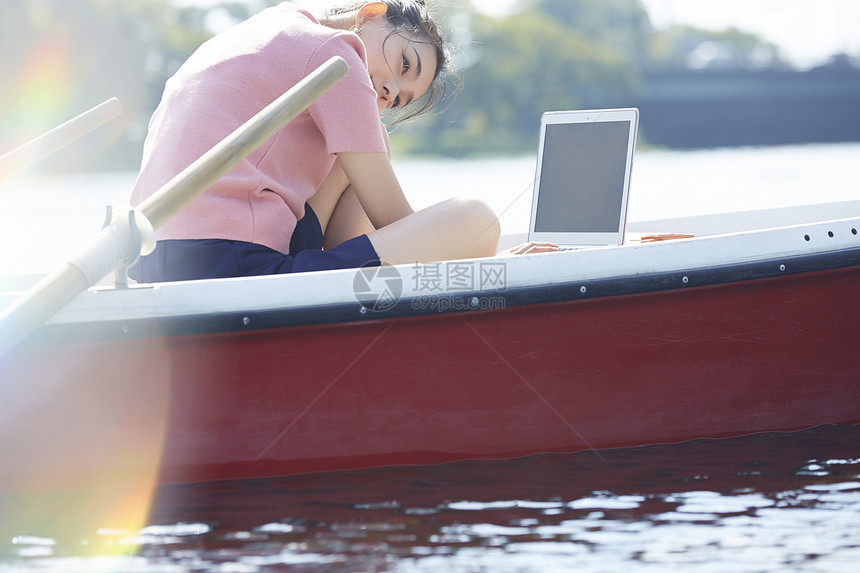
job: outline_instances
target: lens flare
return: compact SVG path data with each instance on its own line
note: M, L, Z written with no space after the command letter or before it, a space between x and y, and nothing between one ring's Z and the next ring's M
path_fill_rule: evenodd
M46 539L54 542L38 548L56 555L127 555L135 552L135 543L123 542L124 537L132 538L145 524L156 483L167 421L170 378L170 355L162 340L148 340L50 345L30 345L18 348L0 362L0 484L0 539Z
M38 135L43 131L63 121L69 113L69 95L74 93L76 84L74 71L76 67L72 61L71 41L61 34L44 39L25 59L16 76L6 83L0 98L0 107L3 111L5 129L3 153ZM11 134L12 140L6 140Z

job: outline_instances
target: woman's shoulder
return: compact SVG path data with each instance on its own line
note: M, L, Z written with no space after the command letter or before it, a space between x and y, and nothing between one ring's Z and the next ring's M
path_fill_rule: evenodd
M280 52L283 57L297 58L313 58L315 54L323 53L328 57L339 54L349 60L357 57L364 60L364 45L354 33L343 30L334 29L319 23L313 14L287 3L283 3L271 9L272 15L277 17L263 24L275 30L268 46L272 51ZM265 10L259 15L268 20Z
M320 24L312 14L288 3L283 3L272 7L268 8L220 33L203 44L193 55L191 59L207 60L210 64L240 58L247 55L270 54L277 56L289 56L289 60L294 61L310 54L320 45L345 34Z
M347 31L334 29L320 23L312 13L285 2L261 12L239 25L248 27L240 32L258 46L262 45L292 50L295 57L295 51L313 51L320 45L326 43L339 43L350 44L355 35Z
M363 46L356 35L342 30L335 30L319 23L313 15L288 3L284 3L267 9L221 33L202 45L186 62L177 77L194 77L196 81L237 83L249 83L265 90L267 85L277 91L290 86L332 55L342 55L351 66L364 58Z

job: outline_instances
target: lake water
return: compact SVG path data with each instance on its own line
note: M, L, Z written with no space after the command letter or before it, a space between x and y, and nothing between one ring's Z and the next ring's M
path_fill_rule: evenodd
M83 517L74 498L58 496L48 501L56 510L45 523L24 527L5 509L27 502L0 496L0 531L12 533L0 535L0 571L133 572L413 572L708 571L857 571L860 560L860 426L827 427L792 434L767 434L731 439L567 455L546 455L510 461L479 461L421 468L408 467L159 488L154 494L145 528L138 530L74 529L63 539L49 533L59 524L68 525ZM637 156L630 205L630 221L860 199L860 144L684 152L647 150ZM0 186L0 274L48 271L101 226L103 204L122 202L132 185L132 173L45 178L35 175ZM465 192L486 198L501 215L503 233L523 232L528 222L534 157L469 161L403 161L395 166L415 208Z
M719 571L745 572L800 571L819 572L856 571L860 556L860 427L825 426L804 432L760 435L729 439L568 455L545 455L510 461L477 461L430 467L405 467L160 488L155 497L147 526L136 533L105 530L95 536L126 550L126 556L82 556L92 538L65 545L31 531L0 541L0 571L136 572L147 573L176 572L469 572L536 573L579 571ZM61 499L57 499L56 519L72 519Z
M860 144L839 144L690 151L645 151L636 153L628 212L630 222L776 207L784 207L860 199ZM34 176L0 183L0 243L16 247L0 250L0 274L47 272L66 259L76 246L85 241L101 227L105 205L126 203L135 177L130 173L46 177ZM503 233L526 233L530 214L535 161L534 156L477 160L413 160L396 162L395 168L412 206L418 209L450 197L468 195L484 198L499 215Z

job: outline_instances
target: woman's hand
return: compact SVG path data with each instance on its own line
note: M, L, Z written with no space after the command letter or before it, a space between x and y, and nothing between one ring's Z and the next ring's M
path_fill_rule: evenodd
M507 256L527 254L537 254L542 253L555 252L559 250L558 245L554 243L544 242L528 242L497 253L497 256L502 257Z

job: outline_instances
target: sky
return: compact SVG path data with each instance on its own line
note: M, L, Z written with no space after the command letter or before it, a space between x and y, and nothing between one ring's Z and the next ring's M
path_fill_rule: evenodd
M844 52L860 58L860 1L856 0L641 0L648 10L653 24L658 28L665 28L675 24L687 24L702 28L718 30L733 26L742 30L755 33L780 47L785 57L799 67L809 67L825 63L836 53ZM501 15L511 10L519 0L471 0L476 8L490 15ZM302 0L302 3L311 7L335 4L341 0ZM218 0L175 0L179 3L209 5ZM444 7L445 0L436 0Z

